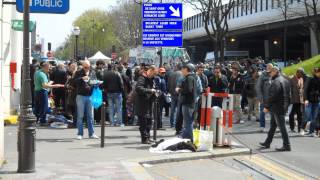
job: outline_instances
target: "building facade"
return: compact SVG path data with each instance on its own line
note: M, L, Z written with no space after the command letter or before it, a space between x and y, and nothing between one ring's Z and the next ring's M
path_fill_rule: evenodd
M229 29L226 40L225 50L230 51L249 51L250 57L262 56L266 59L282 59L283 57L284 21L286 22L287 30L287 57L293 59L300 57L303 59L308 58L312 56L317 55L318 51L315 41L315 34L310 30L306 21L307 12L303 0L289 0L285 1L281 0L236 0L236 4L228 15L228 21ZM203 60L206 52L214 51L213 43L208 40L206 31L205 31L201 13L197 14L197 15L184 19L184 34L183 32L184 44L186 47L190 46L196 48L195 52L197 60ZM312 19L315 21L320 21L320 17L316 16ZM320 12L320 3L318 6L318 12ZM283 2L286 2L286 6L284 6ZM285 14L287 18L285 21Z
M18 13L15 6L11 5L5 5L1 4L0 11L1 16L0 27L0 91L0 165L4 158L4 118L10 115L11 111L17 111L19 110L21 86L21 69L22 57L22 46L23 42L22 36L23 36L22 32L16 31L11 30L12 20L18 19L22 20L22 14ZM11 77L10 72L10 63L16 62L17 66L16 71ZM14 77L14 86L13 84L13 75Z

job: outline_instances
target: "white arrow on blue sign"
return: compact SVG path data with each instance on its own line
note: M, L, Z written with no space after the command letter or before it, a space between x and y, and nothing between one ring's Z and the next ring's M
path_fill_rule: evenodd
M70 7L70 3L69 0L30 0L30 12L33 13L41 13L60 14L64 14L68 12ZM17 11L23 13L24 1L25 0L16 0L16 7Z
M182 19L182 3L173 3L169 4L163 3L147 3L143 4L143 18L163 18L178 19Z

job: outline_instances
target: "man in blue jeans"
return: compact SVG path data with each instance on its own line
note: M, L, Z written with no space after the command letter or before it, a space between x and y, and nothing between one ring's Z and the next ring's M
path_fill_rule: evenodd
M53 82L49 82L48 78L48 74L50 69L50 65L48 62L44 61L40 63L40 65L41 69L35 72L34 77L35 98L35 102L34 113L37 118L37 121L40 121L40 125L43 126L47 125L46 115L48 111L48 89L51 88L62 88L65 86L61 84L58 84L52 85Z
M109 69L104 71L103 80L103 85L105 92L107 95L108 108L109 114L109 118L112 126L121 125L119 126L124 127L122 115L122 95L124 91L124 87L123 80L121 74L117 71L117 67L115 66L111 69ZM115 114L116 116L118 118L115 118Z
M83 138L83 118L86 117L89 134L89 138L94 139L98 139L99 137L98 136L94 134L93 119L93 108L90 97L91 97L93 85L89 82L92 81L93 83L96 79L95 71L90 70L90 62L86 60L82 62L82 69L76 72L74 76L73 83L76 88L76 92L77 94L76 98L77 112L77 120L78 134L77 139L80 140Z
M182 73L184 77L184 80L182 81L181 88L177 88L176 90L181 93L182 115L183 113L183 125L182 138L189 139L193 142L193 125L194 117L193 115L195 110L195 106L197 99L197 82L196 75L193 73L195 69L194 65L190 64L187 64L182 67Z
M314 77L311 78L308 82L305 88L305 101L306 111L307 121L310 121L310 129L308 135L316 137L319 137L319 132L316 133L315 131L316 127L316 123L318 116L319 111L320 93L320 68L315 68L314 71ZM304 129L306 124L305 122L302 128L303 129Z
M261 132L265 132L265 113L264 111L265 105L264 105L265 103L268 99L269 95L268 95L271 84L271 78L270 73L273 67L273 64L269 63L271 64L267 64L267 66L266 71L262 73L262 74L259 78L256 85L257 98L258 98L260 105L260 113L259 117Z

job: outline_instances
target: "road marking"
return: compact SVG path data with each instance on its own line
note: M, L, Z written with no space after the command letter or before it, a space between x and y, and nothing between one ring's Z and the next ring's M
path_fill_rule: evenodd
M263 158L256 155L255 156L247 157L245 159L253 163L274 174L284 179L289 180L302 180L306 179L304 177L294 173L274 163L272 163Z
M151 170L152 172L161 176L167 179L172 180L179 180L179 178L170 176L171 175L167 175L164 171L160 170Z

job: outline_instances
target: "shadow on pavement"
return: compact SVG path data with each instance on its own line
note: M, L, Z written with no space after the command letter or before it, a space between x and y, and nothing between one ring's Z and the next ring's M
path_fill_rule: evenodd
M61 142L72 142L76 139L71 138L67 138L65 139L36 139L37 142L50 142L54 143Z
M120 143L122 142L116 143L110 143L106 142L105 145L105 147L109 147L120 146L135 145L139 144L141 142L132 142ZM96 144L88 144L87 146L95 148L100 147L100 143Z

